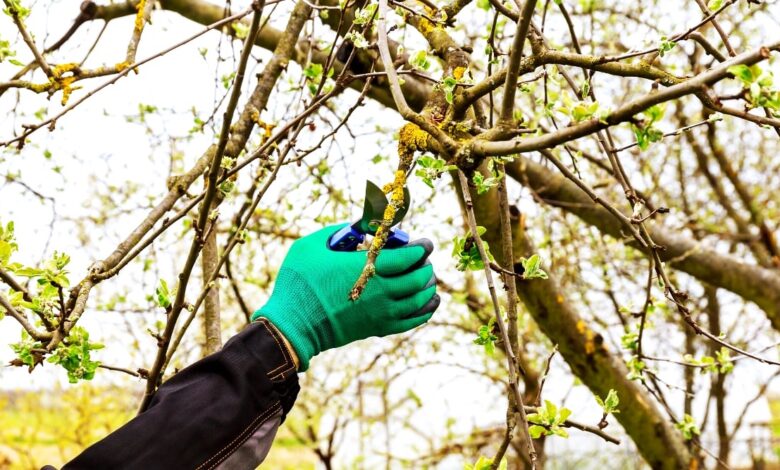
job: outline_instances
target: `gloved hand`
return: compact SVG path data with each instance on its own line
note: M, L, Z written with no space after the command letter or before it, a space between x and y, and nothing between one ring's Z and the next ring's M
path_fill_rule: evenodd
M399 248L382 250L376 260L376 272L357 301L351 301L348 297L350 290L362 271L366 258L366 251L341 252L329 249L327 242L331 235L346 225L345 224L327 227L296 241L292 246L282 264L271 297L267 303L253 314L252 318L265 317L283 334L293 347L300 361L299 371L307 370L311 358L320 352L372 336L384 336L408 331L428 321L439 304L432 265L426 260L433 249L431 240L421 239Z

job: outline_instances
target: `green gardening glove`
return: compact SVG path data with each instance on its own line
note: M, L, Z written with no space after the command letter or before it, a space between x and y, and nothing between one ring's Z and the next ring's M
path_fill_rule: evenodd
M283 334L293 347L300 361L300 372L308 369L310 359L322 351L342 346L354 341L374 336L384 336L408 331L428 321L439 304L432 265L426 260L434 247L430 240L422 239L400 248L382 250L376 260L376 272L357 301L349 301L348 294L361 272L366 260L366 251L341 252L328 249L327 239L346 224L327 227L296 241L292 246L282 264L270 300L251 317L265 317Z

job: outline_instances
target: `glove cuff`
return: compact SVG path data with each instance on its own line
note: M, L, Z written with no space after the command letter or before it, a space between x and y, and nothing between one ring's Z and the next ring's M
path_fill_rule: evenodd
M275 289L269 301L252 315L252 320L261 317L267 318L281 333L294 349L300 363L299 372L303 372L308 369L310 359L328 347L327 334L323 335L324 331L329 329L330 324L327 320L324 310L311 299L316 299L316 295L301 278L291 271L282 269L278 277L292 277L286 282L280 282L277 278L277 285L295 286L295 292L281 292Z
M258 318L266 318L281 334L284 337L294 350L299 362L298 372L305 372L309 367L310 358L319 353L312 345L312 343L305 334L301 334L299 328L289 320L294 320L294 315L291 311L287 310L280 312L271 307L269 309L269 303L256 311L252 317L253 321Z

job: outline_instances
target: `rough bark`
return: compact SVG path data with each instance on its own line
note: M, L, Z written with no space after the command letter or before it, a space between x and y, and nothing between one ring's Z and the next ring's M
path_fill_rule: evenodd
M217 230L214 229L209 232L204 241L202 252L201 266L204 285L204 289L208 289L203 304L203 326L204 340L202 353L204 357L220 350L222 345L221 333L220 300L218 278L213 281L211 286L209 282L217 268L219 253L217 242Z
M716 425L718 440L718 457L719 461L716 465L717 470L724 470L728 468L728 463L731 443L726 421L725 407L726 391L724 386L725 382L725 375L718 372L712 375L711 393L715 403ZM710 330L715 334L721 334L720 313L720 303L717 296L717 290L711 286L705 285L705 296L707 301L706 308ZM710 356L714 358L718 348L714 344L710 346Z
M601 335L592 330L568 301L555 276L548 268L549 280L517 281L517 289L521 300L545 335L558 345L560 353L569 365L572 371L595 394L605 398L610 389L615 389L620 399L622 412L615 416L637 446L642 456L652 468L669 469L687 468L692 458L684 444L681 436L664 417L655 405L651 397L636 383L627 379L628 370L622 360L607 348ZM487 228L485 238L498 262L502 262L502 248L497 196L495 190L480 196L474 195L474 207L479 224ZM515 258L527 257L535 251L519 219L515 218L513 225L513 234Z

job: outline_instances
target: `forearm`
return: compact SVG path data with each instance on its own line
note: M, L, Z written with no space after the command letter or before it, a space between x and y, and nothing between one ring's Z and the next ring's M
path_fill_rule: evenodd
M224 465L254 468L265 457L278 427L291 407L298 393L297 367L286 341L270 323L262 318L228 341L222 350L181 371L161 386L147 410L101 441L92 446L67 465L63 469L92 468L187 468L210 469Z

